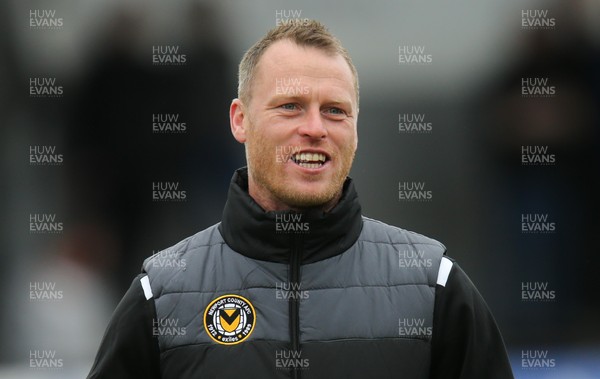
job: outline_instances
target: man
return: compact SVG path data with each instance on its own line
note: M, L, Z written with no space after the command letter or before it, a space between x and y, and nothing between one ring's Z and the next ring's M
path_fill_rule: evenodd
M230 112L231 130L236 140L245 145L247 166L234 174L221 222L146 260L141 274L134 281L113 315L89 378L505 378L513 378L502 339L489 310L472 283L454 261L444 256L445 248L440 242L362 216L354 184L348 176L357 146L358 80L356 71L345 49L320 23L314 21L280 26L272 30L243 56L239 69L239 98L232 101Z

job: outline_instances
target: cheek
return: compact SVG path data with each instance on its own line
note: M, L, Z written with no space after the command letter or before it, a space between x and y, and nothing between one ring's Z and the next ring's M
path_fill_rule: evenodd
M250 123L250 124L247 130L247 142L251 145L259 146L265 143L266 138L266 134L264 129L260 127L260 124Z
M358 144L358 139L357 128L355 124L353 127L351 141L352 151L355 152L357 148Z
M263 126L255 127L252 134L253 143L263 145L279 145L286 144L290 139L293 134L294 129L280 122L276 123L265 119Z
M341 130L337 133L331 135L332 138L341 151L347 152L348 151L355 151L357 147L357 136L356 129L350 130Z

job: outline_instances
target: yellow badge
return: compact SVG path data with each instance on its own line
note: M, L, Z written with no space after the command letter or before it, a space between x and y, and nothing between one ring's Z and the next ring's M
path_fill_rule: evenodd
M254 308L250 301L240 295L228 294L214 299L206 308L204 314L204 326L207 333L215 342L226 345L234 345L244 341L252 332L254 328L256 319Z

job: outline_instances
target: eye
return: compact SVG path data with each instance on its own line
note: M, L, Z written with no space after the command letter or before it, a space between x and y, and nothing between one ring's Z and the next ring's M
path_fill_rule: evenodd
M287 103L280 106L281 109L292 111L297 109L297 106L295 104L291 103Z
M332 108L325 109L325 113L326 113L332 116L339 117L347 116L347 115L346 111L336 107L330 107Z

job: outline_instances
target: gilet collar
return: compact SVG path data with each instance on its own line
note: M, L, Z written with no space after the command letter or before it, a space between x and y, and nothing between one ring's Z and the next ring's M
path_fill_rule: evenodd
M230 184L227 201L224 208L222 221L219 226L219 230L225 241L233 250L250 258L267 261L286 263L290 261L290 254L293 248L300 252L302 264L310 263L329 258L342 253L355 243L362 229L361 207L351 178L347 178L343 186L343 194L338 204L328 212L316 209L312 209L302 212L289 211L265 212L248 193L248 178L247 167L235 171Z

